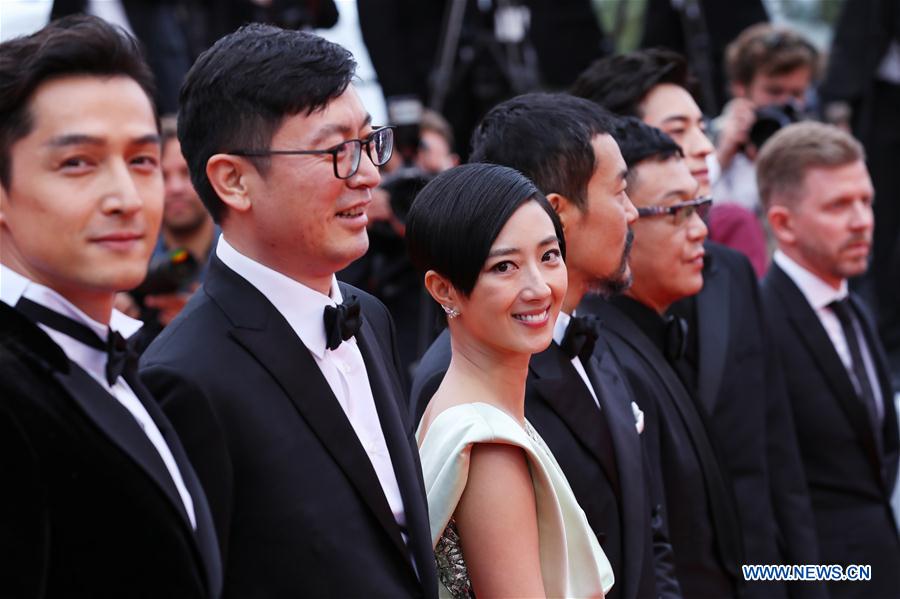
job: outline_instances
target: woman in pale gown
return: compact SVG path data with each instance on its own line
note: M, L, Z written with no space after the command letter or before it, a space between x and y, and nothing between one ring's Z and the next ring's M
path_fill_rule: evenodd
M530 356L548 347L567 284L561 223L549 203L527 178L507 167L473 163L440 174L417 197L407 219L407 239L412 260L425 274L426 290L447 312L452 351L450 367L424 414L417 433L442 597L601 597L613 584L612 570L554 457L524 416L525 386Z

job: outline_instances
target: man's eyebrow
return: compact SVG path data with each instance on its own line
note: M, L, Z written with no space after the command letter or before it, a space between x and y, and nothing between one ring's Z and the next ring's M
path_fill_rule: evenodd
M99 146L105 144L105 140L97 137L84 134L67 134L58 136L50 139L45 145L56 148L77 145L94 145Z
M133 139L131 143L136 145L157 144L161 144L161 136L156 133L153 133L142 136Z
M686 115L673 115L664 119L661 123L667 123L673 121L684 121L689 122L690 118Z
M690 190L684 188L682 189L674 189L669 191L664 194L662 200L667 200L671 198L677 199L681 202L693 200L696 194L696 189Z
M346 136L350 136L353 132L351 128L344 124L327 124L320 129L310 142L310 146L315 146L319 144L324 140L336 133ZM372 120L372 115L367 113L365 118L359 128L363 128L370 124Z
M85 145L102 146L107 143L105 139L91 135L75 133L62 135L50 139L46 145L55 148L59 148L77 145ZM131 139L130 143L137 145L160 144L160 135L156 133L152 133Z

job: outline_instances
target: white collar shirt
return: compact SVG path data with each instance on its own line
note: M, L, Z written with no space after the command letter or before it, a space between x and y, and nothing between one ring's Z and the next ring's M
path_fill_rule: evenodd
M564 338L566 330L571 320L572 316L560 310L554 329L553 336L553 341L559 345L561 345ZM579 357L575 356L571 360L572 365L578 373L599 409L600 407L599 400L582 363Z
M844 300L849 294L847 281L843 280L837 290L779 250L775 251L773 260L797 286L815 312L832 343L837 353L852 379L853 375L852 357L840 321L829 305L834 301ZM873 392L879 421L883 418L884 412L883 399L873 358L867 340L860 327L859 319L855 318L854 327L862 355L866 373L869 378Z
M336 278L332 277L330 297L312 289L240 253L221 234L216 249L216 255L224 264L261 292L283 317L311 354L344 412L371 462L392 512L406 539L404 506L374 400L364 361L355 336L343 342L334 350L328 350L323 317L324 307L337 305L343 302Z
M105 374L107 354L40 323L39 326L59 345L69 359L87 372L98 384L118 401L135 419L160 456L175 485L192 525L196 530L196 521L193 501L170 449L155 423L132 389L120 375L113 385L108 384ZM116 310L112 312L108 326L91 318L61 295L49 288L34 282L4 265L0 265L0 300L12 307L23 297L85 325L102 339L106 339L110 330L118 331L125 339L136 333L142 326L141 321L133 319Z

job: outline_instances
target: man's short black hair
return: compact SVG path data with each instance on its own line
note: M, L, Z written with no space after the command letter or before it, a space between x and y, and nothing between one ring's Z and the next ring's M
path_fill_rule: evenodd
M406 238L412 263L423 272L433 270L446 277L459 292L466 296L470 295L483 268L492 244L508 220L519 207L529 201L536 201L549 216L554 226L563 258L565 249L562 227L558 217L546 198L528 178L514 169L494 164L472 163L451 169L440 174L423 188L414 201L407 218Z
M646 159L665 160L674 156L683 157L683 152L680 146L668 135L659 129L646 124L637 117L622 117L618 122L612 134L618 144L630 173L635 166Z
M122 30L94 16L74 15L54 21L35 33L0 43L0 185L8 189L11 182L11 149L14 143L29 134L34 126L33 117L29 111L30 100L39 86L49 80L69 76L88 75L102 77L123 76L133 79L145 92L155 113L154 93L155 89L153 75L143 58L139 43Z
M304 112L308 115L325 107L347 89L355 72L356 64L351 54L344 48L310 32L287 30L260 24L252 24L243 27L219 40L199 57L188 73L180 94L178 133L183 153L188 163L194 187L215 221L221 222L224 206L206 176L206 163L213 154L239 150L266 150L285 118ZM264 174L269 164L268 159L253 159L256 166Z
M658 84L671 83L692 91L694 83L690 77L686 61L680 54L661 48L654 48L635 51L629 53L610 56L597 60L581 73L570 89L570 93L576 96L589 99L616 114L641 117L639 105L648 93Z
M616 118L592 102L566 94L531 93L519 96L501 103L489 111L473 133L470 162L488 162L508 166L518 170L530 178L544 194L555 193L561 194L583 210L586 204L587 185L598 165L599 157L594 155L592 141L598 135L611 133Z

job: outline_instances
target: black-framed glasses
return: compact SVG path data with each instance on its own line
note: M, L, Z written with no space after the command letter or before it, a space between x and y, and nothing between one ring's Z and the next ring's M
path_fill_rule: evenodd
M682 225L690 219L695 213L704 221L706 221L713 203L713 198L708 196L668 206L657 206L641 207L637 208L638 215L642 217L666 215L672 215L674 218L674 223L678 226Z
M328 149L318 150L235 150L226 153L233 155L249 157L262 157L274 155L307 155L330 154L332 158L334 174L337 179L348 179L356 174L360 164L363 146L365 146L367 155L375 166L381 167L388 162L392 156L394 143L394 126L383 126L375 129L363 139L354 139L345 141Z

